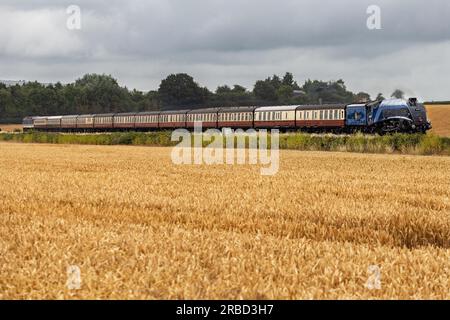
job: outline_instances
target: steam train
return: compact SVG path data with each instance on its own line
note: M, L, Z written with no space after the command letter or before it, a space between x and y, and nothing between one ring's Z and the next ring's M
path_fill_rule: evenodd
M244 107L211 108L188 110L156 111L149 112L94 114L55 116L46 116L26 117L23 121L23 131L71 132L145 131L174 129L179 128L193 129L195 123L201 123L203 129L217 128L250 129L278 129L282 131L299 130L309 132L324 132L345 133L358 132L384 134L393 132L412 133L424 133L431 128L431 124L428 120L424 105L418 102L415 97L408 100L396 99L354 104L295 105L287 106Z

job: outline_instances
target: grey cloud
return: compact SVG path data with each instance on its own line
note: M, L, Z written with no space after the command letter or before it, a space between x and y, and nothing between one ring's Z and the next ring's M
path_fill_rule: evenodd
M442 0L417 1L399 0L345 0L341 1L285 0L281 1L265 0L232 1L218 0L86 1L55 1L47 0L28 2L3 0L0 7L0 65L5 77L36 78L43 81L70 81L85 72L103 72L112 74L131 87L145 89L156 88L161 78L171 72L187 72L212 89L220 83L243 83L249 88L255 80L273 73L292 71L301 81L308 77L327 79L344 78L353 90L365 90L375 94L380 90L386 94L395 87L416 91L427 98L449 98L443 83L449 83L450 65L445 56L449 49L450 31L448 20L450 13L450 2ZM70 31L65 28L66 6L76 4L82 8L82 31ZM382 12L382 30L369 31L366 27L367 7L373 4L380 5Z

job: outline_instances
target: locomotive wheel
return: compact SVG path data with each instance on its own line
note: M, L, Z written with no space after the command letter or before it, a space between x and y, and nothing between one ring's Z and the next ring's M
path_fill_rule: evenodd
M384 122L383 126L381 126L380 130L380 134L399 133L404 132L408 132L411 130L410 126L407 122L400 120L390 120L385 122Z

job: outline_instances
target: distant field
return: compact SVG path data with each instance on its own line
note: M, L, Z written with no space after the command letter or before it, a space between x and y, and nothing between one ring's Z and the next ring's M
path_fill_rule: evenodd
M20 124L0 124L0 127L1 131L6 132L12 132L17 129L20 130L22 130L22 125Z
M433 127L432 132L438 135L443 136L450 136L450 105L428 105L426 107L428 112L428 116L432 123Z
M245 298L249 299L352 298L450 299L450 157L435 157L316 152L281 151L280 171L275 177L260 176L260 166L240 165L172 165L169 148L122 146L90 146L0 143L0 299L57 298L87 298L190 299ZM67 267L77 265L81 272L81 289L72 291L67 288ZM372 265L379 266L381 289L371 291L365 286L371 274L368 268Z

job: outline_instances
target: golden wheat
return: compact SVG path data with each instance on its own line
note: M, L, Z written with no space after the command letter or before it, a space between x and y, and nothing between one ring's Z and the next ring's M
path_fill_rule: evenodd
M259 166L242 165L226 166L172 165L169 148L74 146L0 143L0 299L43 298L113 298L164 299L267 298L271 299L428 298L450 299L450 157L435 157L282 151L279 173L274 177L260 176ZM67 267L76 264L81 270L81 290L67 289ZM376 264L381 270L381 290L370 290L364 286L370 275L367 268Z
M425 107L427 108L428 116L432 123L433 127L432 132L438 135L442 136L446 136L450 137L450 105L429 105Z
M16 130L22 130L23 128L24 127L20 124L0 124L0 127L1 131L6 132L12 132Z

